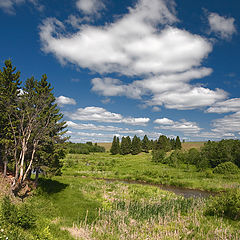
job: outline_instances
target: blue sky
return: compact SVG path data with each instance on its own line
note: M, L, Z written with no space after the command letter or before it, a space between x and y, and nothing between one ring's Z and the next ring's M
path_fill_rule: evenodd
M155 139L162 134L172 137L179 136L187 141L215 140L240 137L240 70L239 66L240 46L239 23L240 15L240 2L233 0L201 0L197 1L185 0L128 0L122 1L102 0L0 0L0 22L1 26L0 49L0 59L2 67L5 59L12 59L13 63L21 72L21 80L34 76L39 79L45 72L54 88L55 97L68 124L68 134L73 142L110 142L115 134L120 137L137 135L142 138L146 134L151 138Z

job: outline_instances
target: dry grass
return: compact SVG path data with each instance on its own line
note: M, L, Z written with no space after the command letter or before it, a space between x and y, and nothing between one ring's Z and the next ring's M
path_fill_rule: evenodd
M182 143L182 146L183 150L188 150L192 148L200 149L204 144L206 142L184 142L186 143ZM98 143L98 145L103 147L107 150L105 151L110 151L110 150L112 143Z
M99 147L100 146L104 147L106 151L110 151L110 150L112 143L110 142L108 143L97 143Z
M206 142L184 142L186 143L182 143L182 149L184 150L188 150L192 148L200 149L204 144Z

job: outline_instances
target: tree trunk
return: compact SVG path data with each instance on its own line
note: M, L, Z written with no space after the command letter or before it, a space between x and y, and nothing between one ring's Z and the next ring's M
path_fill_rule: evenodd
M39 175L40 167L36 167L35 172L36 170L35 182L34 180L36 187L38 183Z
M8 161L4 161L4 173L3 174L5 178L7 175L7 167Z

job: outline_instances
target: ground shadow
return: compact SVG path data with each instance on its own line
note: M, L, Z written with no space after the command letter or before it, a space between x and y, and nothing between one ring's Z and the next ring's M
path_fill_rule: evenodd
M65 184L55 180L50 179L40 178L38 181L38 187L42 192L43 193L52 194L60 192L65 189L68 185L69 184Z

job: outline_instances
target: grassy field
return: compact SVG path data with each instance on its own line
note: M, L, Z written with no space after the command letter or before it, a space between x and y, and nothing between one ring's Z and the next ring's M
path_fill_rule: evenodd
M188 150L192 148L200 149L204 144L206 142L184 142L186 143L182 143L182 149L184 150ZM112 143L98 143L99 146L103 146L106 150L106 151L110 151L110 150Z
M69 154L65 160L64 174L71 176L82 176L100 178L120 179L119 180L125 179L148 182L150 183L170 185L182 187L212 191L221 191L227 188L232 188L240 186L240 175L228 175L214 174L209 170L200 172L192 165L181 164L178 168L171 167L165 164L158 164L151 162L151 153L142 153L138 155L112 155L108 153L97 153L86 155Z
M239 239L240 230L240 222L218 217L205 216L204 212L206 207L207 199L186 199L153 186L144 186L136 184L126 184L118 182L113 183L100 180L94 180L90 178L69 176L64 175L48 179L41 179L39 188L34 196L27 200L27 204L31 206L31 211L37 213L37 223L35 229L29 230L23 230L14 226L5 226L0 223L2 231L0 234L0 239L21 239L58 240L83 239L110 240L167 239Z
M56 176L49 179L41 178L38 187L34 192L32 196L25 200L31 211L36 217L36 224L34 228L25 230L13 224L5 224L0 213L0 239L23 240L69 240L73 239L92 240L143 240L150 239L154 240L163 239L239 239L240 233L240 221L235 221L225 218L214 216L207 216L205 213L209 200L204 198L188 198L163 190L158 187L139 184L127 184L120 181L122 179L129 179L154 183L160 183L178 186L219 191L228 188L235 188L240 185L240 175L227 176L219 175L208 172L197 172L194 166L183 165L178 168L174 168L161 164L154 164L151 160L151 154L144 153L134 156L110 155L110 153L94 153L86 155L69 154L64 160L63 176ZM119 180L114 182L95 179L98 178L113 178ZM18 205L23 205L19 201Z

